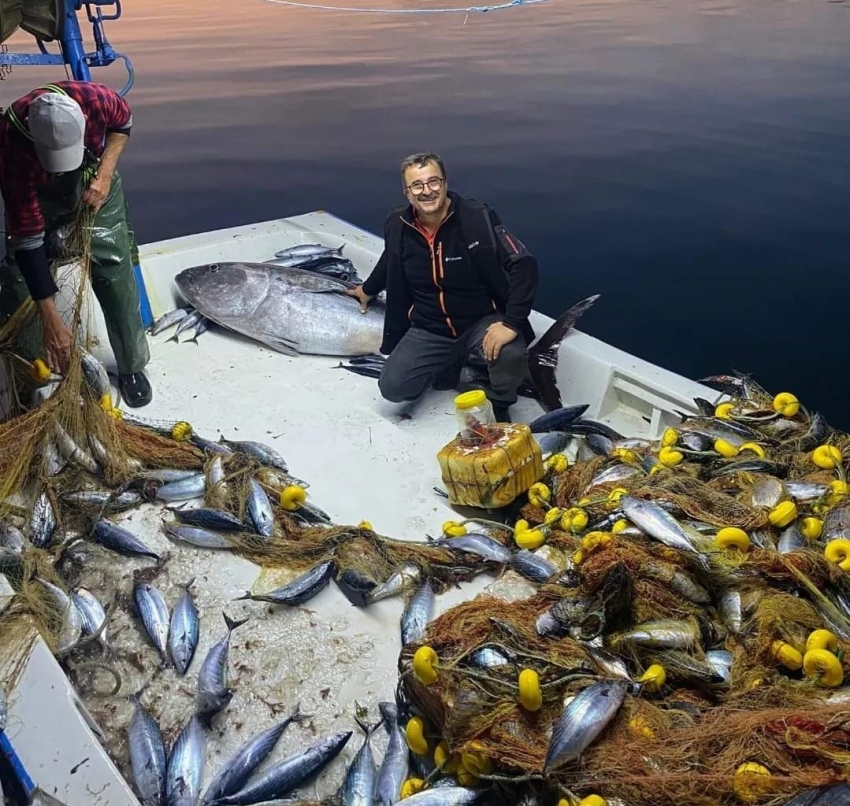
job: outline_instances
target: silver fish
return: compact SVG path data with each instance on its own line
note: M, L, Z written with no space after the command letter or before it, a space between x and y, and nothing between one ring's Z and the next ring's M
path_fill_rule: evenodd
M185 675L190 665L196 650L199 638L199 618L197 610L189 589L193 583L193 578L186 586L177 604L172 612L169 629L168 640L168 649L178 675Z
M199 671L195 704L196 714L209 726L213 716L228 706L233 695L228 686L227 662L232 631L247 622L247 618L240 621L233 621L223 612L227 628L227 635L209 650Z
M620 500L620 504L623 514L642 531L671 548L690 553L696 553L693 538L675 518L658 505L652 502L633 498L629 496L623 496Z
M150 329L151 335L157 335L161 332L177 324L189 315L189 311L186 307L175 309L164 314L157 319L152 325Z
M128 530L106 519L101 519L94 526L92 534L94 541L111 550L121 554L133 556L147 556L159 561L159 555L150 549Z
M510 558L510 565L513 570L530 580L541 584L547 581L559 571L558 567L545 558L530 551L523 549L512 554Z
M626 680L631 680L631 675L628 668L625 663L620 657L613 653L608 651L596 643L601 644L601 639L598 638L591 642L587 641L580 642L587 652L591 659L602 672L604 674L610 677Z
M78 445L62 426L57 421L54 426L56 444L62 456L70 462L95 475L99 473L101 469L99 465L87 450Z
M204 317L203 316L196 326L192 337L184 341L191 342L197 344L198 337L211 328L211 321Z
M402 647L417 641L422 637L433 614L435 602L435 595L430 583L426 580L415 592L410 598L405 607L401 619L401 637Z
M544 773L548 773L569 762L578 758L585 749L589 747L616 715L624 700L630 685L626 680L613 680L594 683L577 694L565 708L559 720L554 727L544 767Z
M473 666L483 668L495 668L501 666L510 664L513 660L503 650L493 647L480 647L468 656L468 662Z
M372 590L367 596L367 602L371 604L380 600L400 594L418 583L421 574L420 570L416 565L408 564L403 566L389 577L387 581Z
M198 716L192 715L176 740L168 760L166 778L166 788L167 806L196 806L199 796L206 758L206 736Z
M384 719L384 725L389 735L387 747L375 782L374 797L377 806L392 806L399 801L402 786L407 777L409 766L409 753L404 732L398 722L398 708L393 702L379 702L379 708Z
M26 542L23 535L17 527L12 524L4 523L0 523L0 547L16 554L22 554Z
M708 592L691 578L688 574L678 569L674 566L659 562L653 562L644 564L641 570L644 575L662 583L674 592L697 604L707 604L711 602L711 598Z
M202 315L199 311L194 310L181 320L178 324L174 334L166 341L171 341L178 342L178 338L181 333L195 326L202 319Z
M562 452L567 446L573 436L565 432L553 431L541 433L533 433L533 438L538 444L541 450L542 457L544 460L554 455Z
M107 618L105 609L95 595L85 588L79 587L72 591L72 598L82 617L82 624L83 634L87 636L97 635L102 646L107 647L107 639L105 623Z
M269 498L265 491L255 479L251 478L249 482L250 490L247 505L251 520L258 534L268 537L274 535L274 515Z
M134 491L126 490L117 495L109 491L93 490L82 490L62 494L61 501L72 507L100 511L120 512L139 506L142 502L141 496Z
M377 769L370 743L371 735L380 723L370 726L365 725L355 716L355 720L365 735L363 743L349 766L340 790L341 806L372 806L377 776Z
M194 433L191 438L192 443L207 454L226 456L233 456L233 451L221 442L215 442L204 438Z
M29 525L29 538L33 545L39 548L45 548L49 546L53 539L57 526L56 518L52 505L46 492L42 492L36 500L32 510Z
M433 541L432 545L460 552L472 554L493 562L505 564L511 561L511 551L503 544L484 534L469 533L461 536L445 538Z
M143 806L163 806L166 795L167 764L165 747L158 724L148 711L142 706L138 695L134 695L135 709L127 728L130 761L135 785Z
M291 723L307 718L300 713L300 709L297 705L294 712L285 719L253 737L246 743L229 759L223 763L220 770L210 783L203 796L201 803L205 805L215 803L239 790L250 778L254 771L272 751L283 733Z
M274 798L281 798L317 775L338 755L352 735L351 730L329 736L287 757L268 768L251 783L237 792L220 800L219 804L231 804L246 806Z
M608 467L593 478L587 488L588 490L598 485L621 481L639 474L640 470L634 466L621 463L617 463Z
M743 608L741 591L733 589L724 592L719 601L718 612L725 626L735 634L740 634L743 626Z
M198 527L178 524L169 523L165 525L165 533L191 545L203 548L216 549L233 549L233 544L222 535Z
M780 480L775 478L767 477L759 480L755 485L750 492L750 502L752 507L772 509L781 501L785 494L784 486Z
M585 443L590 450L595 454L603 456L611 456L614 449L613 441L609 438L600 434L594 433L589 433L585 435Z
M385 304L379 299L373 300L365 314L361 313L356 300L341 293L352 286L328 276L296 268L250 263L229 262L189 268L176 275L175 282L182 295L214 322L286 354L361 355L380 352Z
M85 350L81 351L81 365L84 375L86 381L92 390L99 399L108 394L111 394L111 384L106 370L99 360Z
M822 540L826 542L839 537L846 538L850 538L850 504L844 501L838 504L827 511L823 519L823 525Z
M58 655L63 655L71 651L79 642L82 635L83 625L83 617L70 596L58 586L37 576L38 581L47 589L55 603L61 619L61 625L57 639L57 646L56 651Z
M318 594L330 581L335 571L335 561L326 561L316 566L285 585L263 594L254 594L248 591L236 600L244 600L248 599L276 604L296 605L308 600Z
M277 469L285 473L288 473L288 466L285 460L281 454L266 444L254 441L236 441L223 439L222 443L233 450L240 453L253 457L263 465Z
M653 649L677 649L686 650L698 645L701 637L697 625L688 621L669 619L657 619L639 624L628 630L611 635L609 639L612 648L616 649L623 646L643 647Z
M205 489L206 480L204 473L195 473L190 476L177 481L170 482L165 484L159 488L156 494L157 499L170 503L176 501L197 499L203 497Z
M136 478L159 481L165 484L184 480L198 476L197 471L183 469L161 468L142 471L136 474Z
M421 791L403 800L404 806L466 806L476 803L488 794L484 791L456 786L440 787L435 785L434 788Z
M784 481L785 489L789 496L799 503L809 502L814 501L826 495L830 491L828 485L810 482L792 481Z
M782 554L789 553L801 549L806 548L807 543L796 522L786 528L781 534L777 544L777 550Z
M133 587L134 599L138 613L146 632L155 648L158 649L164 660L166 656L169 625L169 612L168 607L160 591L148 583L138 582Z
M226 511L210 508L200 508L184 509L168 508L181 523L205 529L225 531L244 531L244 525L238 518Z
M303 261L320 257L342 257L345 244L339 247L332 247L321 244L298 244L276 252L274 256L278 259L297 258Z
M54 438L48 436L43 443L43 458L47 475L51 477L58 475L68 464L68 461L60 452Z
M731 678L731 673L733 661L733 657L732 653L726 650L711 650L706 653L706 659L718 676L722 678L724 683L728 684Z

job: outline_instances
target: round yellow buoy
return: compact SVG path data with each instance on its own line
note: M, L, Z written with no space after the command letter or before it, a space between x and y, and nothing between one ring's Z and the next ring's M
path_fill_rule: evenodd
M844 678L842 664L835 654L826 649L813 649L807 651L803 659L803 672L808 677L816 677L820 684L829 687L835 687L840 686Z
M434 666L438 661L438 657L436 651L431 647L426 645L419 648L414 655L412 662L414 673L418 681L424 685L430 685L438 679L438 673Z
M529 711L538 711L542 706L542 695L539 683L539 678L537 672L531 669L523 669L520 673L518 682L519 686L519 696L520 702L525 709Z
M736 769L733 785L734 791L740 802L745 803L751 803L759 800L762 796L770 791L772 775L766 767L756 763L749 762L741 765Z
M819 467L825 469L830 469L835 467L841 463L842 459L842 455L837 447L830 445L821 445L813 450L811 456L813 463Z
M783 392L776 395L773 400L773 409L784 417L793 417L799 412L800 404L796 396L787 392Z
M771 649L774 659L781 665L793 671L799 670L803 665L803 656L798 650L786 642L780 640L776 640L771 644Z
M746 553L752 545L749 537L745 531L736 527L726 527L718 531L714 539L715 544L722 548L727 549L733 548Z

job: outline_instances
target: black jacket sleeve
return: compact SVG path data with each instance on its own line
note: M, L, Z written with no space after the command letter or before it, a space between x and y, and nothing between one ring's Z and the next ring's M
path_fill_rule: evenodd
M367 279L362 286L364 292L371 297L374 297L386 289L387 283L387 261L386 250L384 250L375 266Z
M491 209L489 215L495 231L497 255L508 280L509 289L503 320L505 324L518 332L522 330L523 324L531 314L538 282L538 265L536 259L520 240L503 225L497 213Z
M43 244L35 249L15 250L15 258L23 278L34 301L38 301L53 296L58 293L58 289L51 274L47 255L46 246Z

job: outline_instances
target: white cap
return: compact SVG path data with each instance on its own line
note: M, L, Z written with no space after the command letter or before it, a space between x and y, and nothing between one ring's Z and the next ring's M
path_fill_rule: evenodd
M82 165L84 152L85 118L79 104L71 98L59 93L50 92L39 95L30 105L28 116L28 128L34 140L35 150L43 168L49 173L61 173L76 170Z

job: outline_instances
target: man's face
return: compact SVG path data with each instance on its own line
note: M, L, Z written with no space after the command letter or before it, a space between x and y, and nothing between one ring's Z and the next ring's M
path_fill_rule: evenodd
M438 212L445 203L447 195L447 184L438 165L434 162L429 162L422 166L412 166L407 168L404 175L405 195L416 212L425 215L432 215Z

